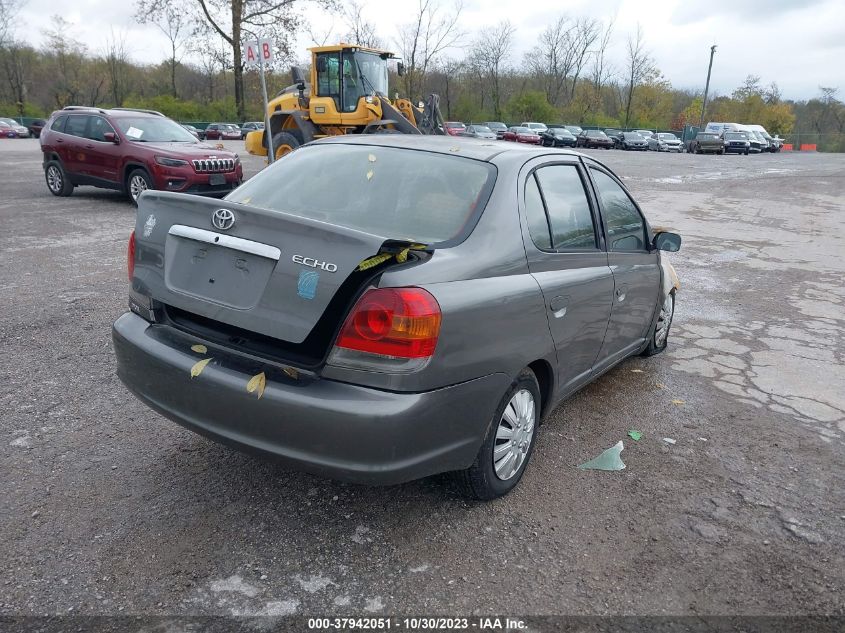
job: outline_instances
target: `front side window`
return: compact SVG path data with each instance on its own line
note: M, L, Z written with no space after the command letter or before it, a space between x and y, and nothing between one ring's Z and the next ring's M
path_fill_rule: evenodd
M98 141L105 142L104 133L114 133L114 130L110 124L102 117L96 116L91 116L88 128L86 135L87 138Z
M603 214L609 239L609 249L613 251L641 251L647 249L644 219L629 196L615 180L605 173L593 168L591 172L601 201Z
M597 247L596 238L589 202L578 169L575 165L554 165L538 169L536 173L548 213L552 236L552 245L555 250L564 251L575 249L593 249Z

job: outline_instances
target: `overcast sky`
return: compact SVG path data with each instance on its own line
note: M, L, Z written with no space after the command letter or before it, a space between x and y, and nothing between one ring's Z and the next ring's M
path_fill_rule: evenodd
M470 42L475 31L508 18L517 27L512 64L521 64L524 53L534 45L540 32L560 14L616 20L611 55L617 70L623 68L625 38L635 30L638 22L642 25L648 49L666 78L679 88L704 89L710 45L718 44L710 89L718 94L728 94L750 74L760 76L764 86L775 80L786 98L806 99L817 95L819 85L840 87L845 94L845 2L841 0L651 0L647 2L631 0L527 0L517 5L513 0L465 0L461 23ZM135 25L133 0L76 0L62 4L54 0L28 0L18 20L18 37L27 37L40 46L51 15L58 13L73 24L73 35L86 43L91 51L100 51L111 31L124 34L133 59L142 62L158 62L166 56L167 42L154 27ZM397 25L412 17L401 8L415 5L414 0L362 0L368 20L376 24L380 36L393 48ZM341 21L302 1L302 6L314 33L343 32ZM305 48L314 43L305 31L298 36L298 49L305 58ZM451 0L441 0L445 7Z

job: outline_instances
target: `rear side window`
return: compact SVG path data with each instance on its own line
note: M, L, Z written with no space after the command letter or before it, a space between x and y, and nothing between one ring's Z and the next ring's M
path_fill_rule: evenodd
M532 174L526 182L525 191L525 205L527 221L530 235L533 241L538 248L545 250L551 250L551 240L548 221L545 210L542 198L534 175Z
M537 169L536 174L545 203L551 228L553 250L564 251L575 249L597 249L596 237L591 210L583 182L576 165L555 165Z
M228 200L330 223L386 237L439 245L461 239L472 229L492 190L497 170L489 163L452 155L387 147L350 145L337 143L302 147L261 172L229 195Z
M81 137L85 136L85 133L89 117L82 115L75 115L73 116L69 116L64 131L67 134Z
M609 249L613 251L639 251L646 250L645 223L643 218L631 199L621 186L613 178L601 171L592 168L591 172L601 201L604 219L609 239Z
M51 130L59 132L62 132L67 118L66 116L58 116L53 122L50 127Z

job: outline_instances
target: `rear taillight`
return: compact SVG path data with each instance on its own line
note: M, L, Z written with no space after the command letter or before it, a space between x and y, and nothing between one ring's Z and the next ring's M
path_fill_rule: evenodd
M330 360L330 364L361 369L404 372L414 371L424 366L434 353L440 332L441 314L440 306L430 293L420 288L382 288L367 290L350 312L339 334Z
M127 253L127 262L128 276L130 283L132 280L134 275L135 259L135 231L133 230L131 234L128 242Z

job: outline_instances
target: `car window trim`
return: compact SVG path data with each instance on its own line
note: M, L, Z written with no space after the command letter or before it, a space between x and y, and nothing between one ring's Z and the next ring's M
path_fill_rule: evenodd
M626 253L637 254L650 253L654 250L651 244L650 239L652 233L651 228L645 215L631 194L618 177L602 165L591 161L590 163L586 163L588 175L602 216L602 224L605 237L606 248L608 253ZM604 208L598 188L592 176L591 169L594 169L606 175L619 185L622 190L631 202L642 220L645 234L644 241L646 246L645 249L631 250L613 250L611 244L606 222L604 216Z
M599 227L596 221L596 209L593 200L590 195L590 183L585 178L581 164L578 160L568 161L561 160L541 164L531 168L528 176L533 176L537 184L544 207L550 235L551 250L543 249L537 246L538 250L547 253L559 254L590 253L601 252L605 250L603 242L600 238ZM563 250L555 249L550 216L545 194L541 182L535 173L540 169L559 165L575 167L580 179L590 211L594 232L595 248L571 248Z

